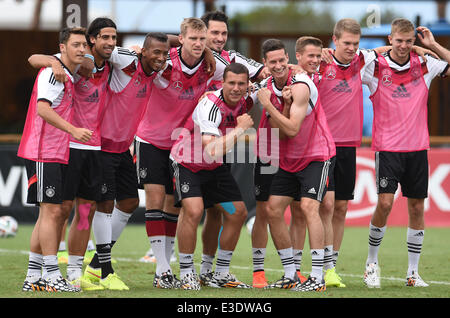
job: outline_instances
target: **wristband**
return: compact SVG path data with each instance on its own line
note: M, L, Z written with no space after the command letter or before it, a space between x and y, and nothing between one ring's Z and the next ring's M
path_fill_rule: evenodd
M95 65L95 60L93 55L89 54L85 54L84 57L91 59L94 63L94 67L92 71L92 73L96 73L97 71L97 69Z

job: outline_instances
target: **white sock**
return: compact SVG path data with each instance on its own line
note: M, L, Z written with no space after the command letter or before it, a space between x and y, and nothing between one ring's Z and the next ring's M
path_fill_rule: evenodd
M420 256L424 238L424 230L415 230L408 227L407 230L407 236L408 258L408 269L407 276L411 276L413 272L418 273L418 269Z
M45 255L47 256L43 256L43 271L42 278L48 280L53 280L61 276L60 270L58 264L58 259L56 255Z
M333 262L335 268L336 266L339 255L339 251L334 250L333 253Z
M162 273L171 271L170 263L168 261L167 263L166 252L166 237L161 235L159 236L155 236L149 237L150 244L151 246L157 262L156 267L156 273L157 275L161 275Z
M333 245L329 245L324 247L324 262L323 267L324 271L331 269L334 267L333 258Z
M229 269L232 256L233 255L233 251L231 251L223 250L219 248L216 263L215 272L220 272L227 273L230 271Z
M252 252L253 270L254 272L259 271L264 271L264 264L266 252L266 248L252 248Z
M69 255L68 259L67 272L67 279L70 281L76 280L82 276L82 271L84 256L73 255Z
M180 274L181 279L184 275L191 273L195 273L194 260L194 254L189 254L179 253Z
M301 271L302 259L303 250L293 249L293 257L296 270L297 271Z
M322 280L323 276L324 249L311 249L312 267L311 266L312 269L310 275L312 277L314 277L320 281Z
M366 261L366 265L372 263L377 263L378 265L378 255L379 247L384 236L387 226L385 226L381 228L374 226L370 223L369 230L369 247L368 256Z
M110 244L112 236L112 225L111 227L112 219L112 215L107 213L96 211L93 218L92 227L96 243L98 245Z
M26 279L31 282L36 282L42 276L43 260L43 256L40 254L34 253L30 251L29 254L28 270L27 271Z
M175 248L175 237L167 236L166 235L166 240L165 247L166 251L165 253L168 264L170 264L170 260Z
M203 274L207 273L212 271L215 255L210 255L202 254L202 258L201 262L200 273Z
M112 235L111 239L113 243L117 241L126 225L127 225L128 221L132 214L124 212L115 207L114 208L112 214L111 227L112 225Z
M291 247L286 249L282 249L277 251L280 257L285 273L284 277L288 278L293 279L295 275L296 271L294 262L293 257L293 248Z

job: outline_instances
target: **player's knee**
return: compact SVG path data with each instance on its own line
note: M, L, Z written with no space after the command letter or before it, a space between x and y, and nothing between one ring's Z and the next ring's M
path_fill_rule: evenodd
M383 214L387 216L390 212L392 208L393 204L394 203L389 200L384 200L382 199L378 201L377 206L377 210Z

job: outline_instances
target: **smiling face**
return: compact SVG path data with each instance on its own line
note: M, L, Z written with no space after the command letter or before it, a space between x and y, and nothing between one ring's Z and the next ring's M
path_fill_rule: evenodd
M159 71L164 65L166 61L168 56L169 46L169 42L161 42L156 39L152 38L150 41L146 41L145 44L146 44L142 50L142 57L141 61L144 65L144 69L151 69L154 71Z
M298 65L309 74L312 74L316 72L321 60L322 48L318 46L312 44L308 44L300 51L296 53L296 57L298 61Z
M226 44L228 36L228 32L227 23L220 21L211 20L208 22L207 35L206 46L212 50L221 53L224 48Z
M66 43L60 44L60 50L62 55L67 57L67 64L80 64L83 62L84 56L86 52L87 44L86 37L81 34L70 34L69 38L68 38Z
M100 58L105 60L110 58L113 51L116 45L117 39L117 32L115 28L111 27L106 27L101 29L99 33L96 37L92 36L91 35L90 40L93 45L92 50L96 52Z
M276 50L267 52L265 58L263 58L264 65L266 66L276 82L280 81L282 82L286 82L289 71L288 63L289 59L288 55L283 48Z
M228 71L225 75L223 80L223 84L222 88L225 101L228 105L236 105L240 100L247 92L248 86L248 75L245 73L241 73L237 74L232 72L233 71Z
M402 32L398 31L388 36L389 41L392 46L392 58L397 61L401 63L407 60L412 49L413 45L415 41L415 33L413 30L408 32Z

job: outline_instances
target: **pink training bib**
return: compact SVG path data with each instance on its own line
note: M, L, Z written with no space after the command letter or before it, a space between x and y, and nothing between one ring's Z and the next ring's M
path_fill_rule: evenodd
M428 89L423 78L422 68L417 54L410 52L410 68L405 71L396 71L390 68L387 62L383 56L378 55L378 70L376 67L374 75L378 78L378 87L374 94L370 97L373 103L374 115L372 134L372 149L376 151L386 151L405 152L425 150L429 148L429 138L427 118L427 111Z
M363 100L362 83L360 73L361 68L364 64L360 56L355 55L349 66L344 68L333 63L329 64L322 62L319 72L321 73L322 78L318 86L322 106L327 118L328 125L336 145L338 146L359 147L362 139L363 119Z
M222 165L223 163L222 158L215 160L207 155L203 148L201 139L202 135L198 126L194 124L194 122L191 115L185 125L186 131L191 132L188 134L180 135L172 148L171 154L175 161L192 171L197 172L201 170L213 170ZM207 96L217 107L221 115L221 121L218 128L223 136L227 134L228 130L236 128L237 122L236 118L241 115L248 112L253 107L253 100L250 98L242 98L236 106L230 107L221 97L221 93L216 92Z
M37 85L39 77L43 69L41 69L35 82L30 100L27 116L21 140L18 151L18 156L29 160L41 162L57 162L67 164L69 159L69 134L48 123L41 117L37 113ZM64 94L60 105L52 109L63 119L71 123L73 112L73 104L74 86L72 81L68 80L64 85Z
M206 89L208 76L205 70L205 62L203 61L196 73L191 76L183 73L177 48L172 48L169 53L172 63L168 88L163 89L155 88L152 93L149 101L149 105L142 121L140 123L136 135L143 140L148 142L161 149L170 149L177 138L177 128L182 128L187 119L192 113L200 98Z
M103 151L115 153L121 153L128 150L133 141L138 126L145 112L153 87L153 80L157 73L147 75L143 70L140 60L137 68L127 86L120 92L115 92L108 88L108 94L106 100L106 105L101 125L101 146Z
M277 142L273 144L272 141L272 135L271 126L265 110L263 110L258 128L257 134L257 138L255 144L255 152L257 156L265 163L269 161L274 158L279 158L283 155L284 151L281 147L284 143L280 143L278 139ZM271 91L271 95L270 99L272 104L276 108L281 112L283 112L284 106L284 101L282 97L278 97L275 93L273 85L274 85L272 76L267 79L267 88ZM293 71L289 70L288 78L286 86L290 86L292 83L292 72Z
M328 127L326 117L321 105L320 97L318 97L315 105L310 99L309 103L312 110L305 118L302 123L298 134L292 138L286 138L280 141L281 147L283 147L284 153L281 157L280 162L280 167L284 170L295 173L304 169L313 161L326 161L336 154L335 144ZM298 85L299 81L293 85Z
M108 62L106 62L103 70L94 74L94 78L87 79L83 78L78 81L75 85L74 114L73 115L72 122L74 126L90 129L93 133L90 140L84 144L92 146L101 146L100 125L100 119L105 102L107 91L108 79L110 75L110 67ZM70 141L80 143L82 142L77 141L72 136Z

